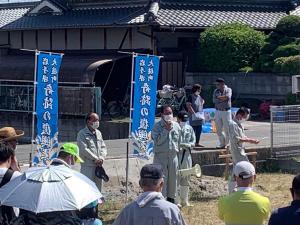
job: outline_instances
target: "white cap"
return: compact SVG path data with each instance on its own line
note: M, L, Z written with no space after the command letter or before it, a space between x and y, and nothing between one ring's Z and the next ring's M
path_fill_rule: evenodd
M237 177L241 177L239 178L245 179L249 178L255 175L255 169L253 165L250 162L246 161L241 161L236 164L234 168L234 175Z

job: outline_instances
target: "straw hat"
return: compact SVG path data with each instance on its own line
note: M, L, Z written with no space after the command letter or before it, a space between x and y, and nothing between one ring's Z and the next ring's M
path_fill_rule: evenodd
M19 138L24 135L24 131L20 130L16 130L12 127L4 127L0 129L0 142L3 141L8 141L15 140Z

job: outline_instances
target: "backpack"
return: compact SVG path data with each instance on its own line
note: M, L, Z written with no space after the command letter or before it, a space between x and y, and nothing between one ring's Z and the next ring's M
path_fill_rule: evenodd
M0 208L0 225L9 225L11 220L16 217L14 212L13 207L12 207L1 205ZM14 172L13 170L9 169L8 169L5 174L0 184L0 188L6 184L10 181L12 176Z

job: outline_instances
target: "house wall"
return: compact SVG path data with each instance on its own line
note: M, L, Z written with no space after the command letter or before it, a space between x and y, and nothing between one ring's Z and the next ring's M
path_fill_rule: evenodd
M9 43L9 41L8 32L0 32L0 45L5 45Z
M127 28L92 28L88 29L65 29L43 30L10 31L9 36L7 32L0 32L0 45L10 43L12 49L19 49L24 48L28 49L51 50L80 50L115 49L119 49L122 41L127 31ZM121 49L152 49L151 29L149 28L129 28L129 32L128 32Z
M157 47L160 48L177 48L178 46L178 39L181 38L198 38L200 37L200 33L196 32L191 33L193 32L187 33L189 32L154 32L154 35L157 39Z

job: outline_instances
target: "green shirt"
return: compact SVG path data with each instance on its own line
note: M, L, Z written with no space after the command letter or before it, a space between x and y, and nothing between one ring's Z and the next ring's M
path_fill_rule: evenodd
M270 202L268 198L264 197L259 194L255 192L250 188L243 188L244 190L240 188L238 191L220 199L218 204L219 218L224 221L228 225L261 225L266 220L267 220L270 214L271 210Z

